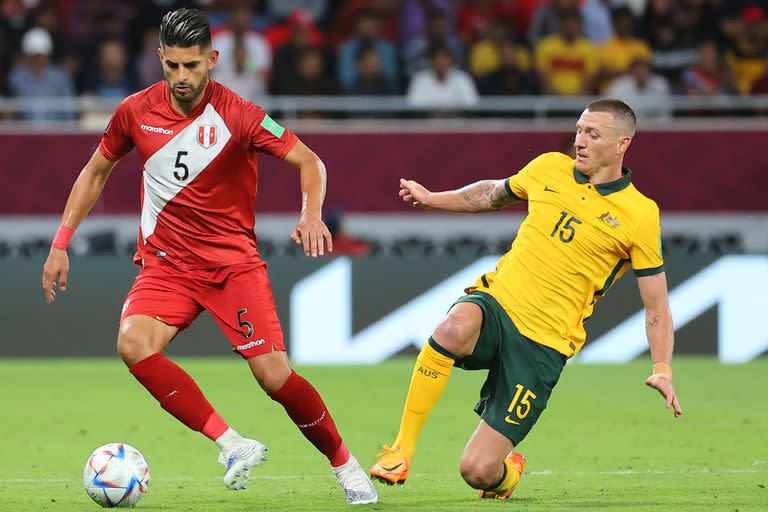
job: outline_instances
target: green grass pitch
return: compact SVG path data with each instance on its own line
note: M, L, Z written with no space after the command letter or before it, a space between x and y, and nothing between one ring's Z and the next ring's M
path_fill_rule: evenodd
M745 365L722 365L711 359L683 359L676 361L676 386L685 414L676 420L664 407L660 396L643 384L650 362L638 361L625 365L568 365L547 410L520 449L528 455L528 468L512 501L481 502L460 478L457 468L462 448L478 421L472 409L485 373L455 370L447 390L425 427L407 485L394 487L379 486L380 502L367 508L382 511L544 510L548 512L581 510L684 511L768 511L768 362L765 358ZM215 446L199 434L189 431L166 413L130 375L119 360L0 360L1 419L0 424L0 511L94 511L99 509L83 491L80 474L90 450L107 442L120 441L135 445L147 458L152 474L149 492L136 506L137 511L344 510L348 507L323 457L313 451L277 404L264 395L241 360L233 359L179 359L180 363L194 376L218 411L239 431L270 446L270 460L256 471L248 490L235 492L224 489ZM413 362L402 358L375 366L298 368L322 392L349 447L366 468L372 463L380 444L393 441Z

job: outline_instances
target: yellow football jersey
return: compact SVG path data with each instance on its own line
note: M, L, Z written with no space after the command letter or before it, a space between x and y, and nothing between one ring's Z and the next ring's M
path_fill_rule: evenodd
M499 261L496 271L481 276L468 292L477 290L491 294L504 308L522 334L569 357L580 351L587 337L582 322L592 314L594 304L631 265L638 276L652 275L663 272L659 210L655 202L641 194L631 183L631 170L622 168L623 177L613 182L595 185L590 184L588 177L576 169L574 160L563 154L554 152L541 155L506 181L508 191L528 203L528 214L508 252Z

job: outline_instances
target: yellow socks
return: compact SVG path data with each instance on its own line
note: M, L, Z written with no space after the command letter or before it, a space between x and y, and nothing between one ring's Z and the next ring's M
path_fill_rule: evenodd
M400 447L400 451L406 458L410 459L414 452L417 439L426 420L446 387L455 358L447 351L441 347L430 337L429 341L422 349L416 360L403 412L399 433L392 448Z
M487 491L502 493L512 490L515 488L520 478L520 474L509 459L505 459L503 463L504 465L504 473L501 481L495 487Z

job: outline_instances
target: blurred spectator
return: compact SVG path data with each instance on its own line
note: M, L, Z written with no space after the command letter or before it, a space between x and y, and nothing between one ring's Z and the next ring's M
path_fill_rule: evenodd
M313 19L319 22L323 22L328 10L328 0L267 0L267 9L269 16L273 19L283 19L287 17L297 10L302 10L310 14Z
M683 5L666 0L650 2L645 17L645 23L653 54L653 68L672 84L677 85L684 70L694 64L697 58L697 38L696 29L699 12L694 6Z
M738 94L738 89L735 80L720 54L715 41L711 40L705 40L698 46L698 60L694 65L685 70L682 76L681 90L684 94L694 96L710 96L726 94Z
M515 27L518 33L523 34L528 34L534 17L537 10L541 5L550 1L551 0L511 0L513 4L513 8L515 19Z
M584 31L584 35L594 44L598 45L613 37L614 33L613 23L611 15L611 0L585 0L581 7L581 13L583 21Z
M57 66L53 65L50 60L53 49L53 44L50 36L45 29L37 27L31 29L24 34L21 43L21 48L24 55L24 63L11 72L8 78L9 91L14 96L21 98L74 97L74 88L70 77ZM40 121L74 119L72 113L56 113L47 111L43 107L20 113L21 119Z
M624 101L631 106L639 118L662 120L670 118L670 86L666 79L659 75L652 73L649 59L638 58L631 64L629 72L615 79L610 88L606 91L606 95L620 99Z
M755 82L752 87L751 94L761 94L763 95L768 94L768 61L767 63L766 72L760 77ZM764 111L763 110L762 115L765 116L768 112Z
M43 28L50 34L53 45L53 52L51 56L51 61L55 63L64 71L68 74L77 90L79 85L82 85L83 69L82 56L85 52L80 48L68 37L64 33L62 29L58 13L55 7L49 5L43 6L33 11L32 16L32 26Z
M502 44L512 39L512 30L506 23L500 20L493 20L486 26L485 37L472 46L469 53L469 69L474 77L480 77L496 71L500 68L501 62L501 58L500 53ZM530 59L526 48L521 47L517 53L517 55L520 60L519 67L526 69L530 69Z
M445 22L445 31L451 38L456 37L456 6L454 1L450 0L401 0L400 5L400 12L399 41L401 47L405 47L415 38L420 37L429 30L428 26L431 15L434 11L439 11L444 14Z
M82 0L69 0L67 1L49 1L40 3L56 6L58 23L70 38L79 45L86 47L90 46L94 47L104 40L116 38L121 39L128 31L130 18L133 14L137 18L142 16L151 17L153 23L158 23L165 12L174 8L173 2L159 0L141 2L141 9L135 9L132 2L105 2ZM162 6L156 4L163 2Z
M534 13L527 35L529 43L534 46L543 38L550 35L558 33L560 29L559 25L562 12L570 12L579 9L578 0L553 0L550 2L546 2L539 5Z
M562 95L586 95L591 93L594 76L598 67L597 53L594 46L585 38L581 34L581 20L578 10L572 9L564 9L559 12L559 33L542 38L535 49L536 65L544 91L549 94Z
M294 10L283 22L274 24L266 30L264 35L273 50L290 43L294 38L297 31L301 31L306 32L306 39L312 46L321 47L325 42L325 35L316 25L311 13L303 10Z
M214 79L219 81L247 99L265 94L272 62L272 53L269 45L264 37L251 28L251 10L249 5L241 4L231 10L228 24L213 31L212 36L212 47L220 52L218 61L212 75Z
M740 15L741 27L735 38L730 40L729 47L726 51L726 59L736 78L739 90L743 94L749 94L754 84L766 71L766 57L768 57L768 15L760 6L754 5L743 10Z
M362 96L374 96L378 95L382 96L397 95L398 89L394 81L385 73L381 64L381 59L380 54L376 47L369 43L365 43L358 48L358 52L356 56L356 76L354 82L345 90L349 95Z
M361 10L358 14L357 32L356 37L348 40L342 44L339 50L337 65L338 79L342 89L347 90L355 83L358 77L358 53L363 46L372 47L378 54L380 70L389 82L394 83L398 76L397 71L397 54L393 45L380 37L380 29L379 20L375 12L371 10Z
M333 243L333 251L325 253L328 257L341 256L366 257L371 255L372 247L368 241L351 236L346 232L343 209L332 209L323 216L323 221L331 234Z
M274 57L272 78L274 82L282 82L284 85L286 81L295 79L299 56L304 53L308 48L323 48L322 38L319 40L313 36L314 25L310 19L302 15L298 15L292 17L290 38L286 43L276 49ZM324 62L328 60L324 55L323 57Z
M646 42L634 36L634 18L629 8L620 8L613 11L612 17L614 36L598 47L598 56L601 66L599 81L599 88L602 89L609 84L611 80L624 73L628 70L631 63L639 59L651 61L652 51Z
M281 95L311 96L316 95L321 96L334 95L339 93L335 83L326 71L327 65L322 51L312 47L306 47L298 55L294 72L276 83L275 93Z
M478 87L481 95L532 95L539 94L540 90L536 76L526 67L521 66L520 62L528 58L521 59L520 53L526 50L512 41L507 40L500 43L500 67L495 71L478 78Z
M523 23L521 19L522 15L522 9L521 4L526 3L519 0L494 0L493 7L494 18L502 21L512 28L517 34L525 34L527 30L527 27L523 27Z
M333 47L338 48L342 42L354 36L357 24L358 11L365 9L369 9L375 12L380 22L382 37L393 43L397 40L399 22L398 0L347 0L341 7L336 17L331 35Z
M164 79L161 63L157 53L159 46L159 23L158 26L146 29L143 34L142 46L139 54L137 58L136 66L140 89L145 88L159 81Z
M465 55L463 46L460 40L449 32L448 25L448 19L445 12L438 9L429 11L425 32L411 39L409 43L403 48L404 71L406 76L411 77L417 72L426 69L429 65L429 48L433 46L445 46L451 53L455 67L463 68Z
M460 9L458 15L458 21L457 25L459 36L465 46L469 46L487 32L488 25L496 17L495 4L495 0L467 0Z
M128 72L128 66L126 50L123 44L117 40L108 40L101 43L98 50L97 67L90 77L86 79L83 90L84 94L107 98L116 98L121 100L137 90L138 86Z
M222 69L215 68L214 78L242 97L250 101L262 96L266 93L266 87L263 76L253 65L252 61L248 57L248 52L244 40L240 39L235 39L233 47L229 48L232 67L228 66Z
M463 106L475 105L478 101L478 94L474 83L468 73L454 67L453 58L449 49L444 46L434 46L429 49L430 67L415 74L410 82L406 98L411 105L438 108L437 114L449 114L453 109Z
M0 76L2 83L0 90L1 94L4 90L6 73L15 65L14 61L18 53L21 38L27 25L27 13L20 2L2 2L0 5Z

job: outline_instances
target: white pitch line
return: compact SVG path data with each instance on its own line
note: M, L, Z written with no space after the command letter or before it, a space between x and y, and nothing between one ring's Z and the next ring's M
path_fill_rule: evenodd
M701 468L697 471L685 470L629 470L595 471L560 472L549 469L525 472L525 476L553 476L586 475L635 476L640 475L665 475L726 473L737 474L759 474L768 473L768 469L742 468ZM7 483L69 483L81 480L77 478L71 478L62 477L58 478L0 478L0 484ZM250 480L290 480L313 479L331 479L333 475L309 474L307 475L252 475ZM221 480L217 477L152 477L151 482L216 482ZM455 476L459 473L414 473L410 476L422 478L437 477L443 478Z

